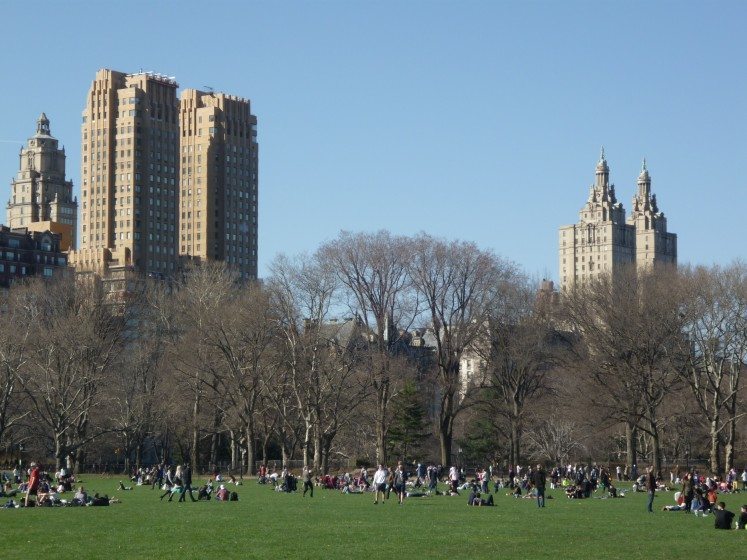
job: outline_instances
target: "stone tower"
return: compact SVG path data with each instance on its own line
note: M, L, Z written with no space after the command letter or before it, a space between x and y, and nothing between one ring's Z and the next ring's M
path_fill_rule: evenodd
M609 180L609 167L602 147L599 161L596 166L595 183L590 187L587 201L579 213L579 223L561 227L559 233L559 266L561 287L570 287L574 284L607 272L613 273L616 268L634 262L635 258L635 232L625 221L625 211L621 203L616 200L615 187Z
M664 213L660 211L657 204L656 195L651 193L651 178L644 158L641 172L637 181L637 191L632 201L632 210L627 222L635 228L636 242L636 264L639 268L651 266L657 264L676 264L677 258L677 234L667 233L667 223Z
M41 231L48 230L62 235L61 250L66 251L74 248L76 243L77 221L77 210L78 204L72 193L73 186L72 181L66 180L65 169L66 158L64 148L59 148L57 139L50 135L50 120L43 112L37 121L36 133L27 141L27 146L21 149L19 156L19 171L11 183L11 197L7 206L7 222L12 229L24 227L32 231Z

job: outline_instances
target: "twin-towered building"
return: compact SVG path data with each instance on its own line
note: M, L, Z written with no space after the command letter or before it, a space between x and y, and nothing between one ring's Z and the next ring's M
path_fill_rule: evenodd
M131 74L103 69L98 71L88 93L82 117L81 206L81 237L79 250L71 255L71 262L80 270L103 271L115 265L150 274L171 276L184 259L223 260L248 279L257 277L257 119L251 112L249 100L226 94L185 89L177 98L178 85L173 78L149 72Z
M559 266L561 287L566 288L603 274L613 274L622 267L634 265L640 268L660 264L677 264L677 235L667 231L667 223L664 213L660 211L655 195L651 191L651 179L645 160L637 182L637 189L632 201L632 211L627 220L622 203L617 200L614 185L609 182L609 168L603 150L596 168L596 182L590 187L588 200L579 213L579 222L574 225L562 226L559 231Z

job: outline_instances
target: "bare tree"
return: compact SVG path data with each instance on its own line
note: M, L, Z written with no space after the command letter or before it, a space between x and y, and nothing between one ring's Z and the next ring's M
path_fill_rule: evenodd
M559 355L562 349L562 339L557 336L549 315L536 305L536 290L527 283L515 284L488 320L487 341L475 345L476 349L481 349L486 364L488 385L485 392L489 406L495 413L506 417L510 430L510 445L509 462L514 465L521 463L521 446L525 414L529 405L538 398L552 391L552 386L547 381L552 369L559 366Z
M254 473L255 443L258 435L256 417L262 403L261 397L265 387L273 382L275 371L272 367L272 344L278 323L271 308L268 293L258 285L240 286L234 284L232 289L220 290L226 296L221 303L219 313L207 319L201 324L199 334L206 351L205 355L209 360L201 366L212 373L205 381L212 390L217 409L221 411L229 421L234 420L241 426L245 439L247 470L250 474Z
M533 457L539 460L548 459L557 464L563 464L575 454L583 451L583 446L580 442L580 429L573 421L567 418L551 414L549 418L539 421L526 433L529 450Z
M148 304L148 296L142 295L137 297L135 318L136 330L127 339L124 352L114 366L108 389L112 397L109 412L115 430L122 444L125 471L130 471L132 455L136 468L141 467L146 439L153 435L163 418L165 409L158 404L165 398L166 382L164 358L166 353L166 336L163 323L153 314L153 310Z
M16 290L12 294L6 293L0 305L0 319L7 327L0 330L0 444L9 444L5 437L28 415L29 411L24 402L23 392L19 390L19 374L27 364L29 349L29 344L33 339L34 325L27 306L25 297L16 297L20 294Z
M610 418L625 423L629 468L636 462L636 430L641 430L651 438L653 462L657 473L661 470L661 452L659 407L675 385L676 375L670 363L682 334L682 320L679 312L680 292L677 287L676 271L664 268L637 270L633 267L619 269L614 275L604 274L576 287L564 294L569 329L574 332L574 350L582 369L586 371L600 392L591 399Z
M435 357L438 373L437 378L439 394L438 413L438 428L441 463L447 464L451 463L454 420L466 404L461 397L463 384L459 368L462 356L479 338L507 283L511 282L514 275L514 268L490 252L481 250L473 243L453 241L447 242L422 234L413 240L413 253L408 266L413 283L426 309L425 313L431 324L436 344Z
M370 359L364 361L376 395L373 422L376 445L376 462L386 464L387 456L386 440L390 417L389 406L402 381L392 370L392 359L401 347L400 333L409 329L418 311L407 268L411 253L411 241L406 238L391 235L388 231L380 231L374 234L342 232L337 239L324 245L320 250L320 257L331 267L346 290L348 305L353 315L358 316L367 330L374 334L369 346Z
M740 383L747 356L747 267L741 263L736 263L726 268L698 268L684 271L682 310L686 323L686 337L681 338L680 357L673 365L690 388L699 412L708 423L710 444L709 461L712 472L722 474L724 466L727 471L734 465L734 452L737 422L745 415L740 400ZM721 455L722 441L725 445L724 462Z
M272 264L270 286L279 324L278 328L282 335L281 363L287 374L286 380L295 400L296 410L303 422L304 430L302 447L304 466L311 465L315 421L315 411L316 402L315 392L318 387L328 345L324 331L316 326L324 324L329 318L330 309L337 286L336 279L329 269L316 257L299 258L295 263L284 257L280 257Z
M107 424L92 424L91 419L94 412L104 406L106 395L101 389L108 376L109 368L119 356L127 330L129 308L125 304L112 306L95 284L79 283L67 279L44 283L31 283L24 295L37 327L33 350L29 355L29 362L20 379L41 437L50 438L58 469L69 455L76 454L76 462L80 461L82 448L88 443L111 429Z

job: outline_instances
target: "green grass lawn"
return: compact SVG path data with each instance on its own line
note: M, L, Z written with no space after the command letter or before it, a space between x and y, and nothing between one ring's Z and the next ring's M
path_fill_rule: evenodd
M165 503L158 500L160 492L143 486L128 492L115 492L119 477L83 477L87 490L117 496L123 502L109 507L8 509L0 511L2 534L0 558L221 558L302 559L437 558L577 558L612 559L688 558L703 553L723 558L743 558L747 553L747 531L715 531L712 516L701 518L678 512L661 512L661 506L673 503L673 493L658 494L653 515L645 512L646 495L641 493L616 500L567 500L560 491L547 491L557 497L540 510L532 500L510 498L500 491L494 508L471 508L466 505L467 496L414 498L399 507L394 500L374 506L371 495L346 495L317 488L313 499L296 494L282 494L250 481L238 488L240 502ZM724 497L729 510L737 513L747 494Z

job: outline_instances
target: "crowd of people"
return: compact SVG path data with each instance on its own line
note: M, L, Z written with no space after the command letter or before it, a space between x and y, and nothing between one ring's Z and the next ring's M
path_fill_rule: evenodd
M492 466L475 470L470 479L464 469L430 464L406 465L399 461L392 469L381 463L373 472L364 466L354 473L316 475L311 467L301 469L302 497L314 498L314 487L350 494L373 493L373 504L384 503L394 492L396 504L403 505L406 498L436 496L461 496L460 492L467 492L469 506L494 506L494 494L505 488L509 497L535 499L539 508L545 508L548 481L551 490L557 490L568 499L625 498L625 490L619 490L617 486L624 481L630 484L630 492L647 492L646 510L651 513L657 492L675 491L674 503L662 506L662 511L690 513L702 517L713 515L716 528L731 528L744 529L747 524L747 505L741 507L739 515L728 511L719 495L747 491L747 467L740 474L733 468L724 477L704 476L694 469L682 473L676 466L666 479L649 468L641 475L636 465L629 471L618 466L614 471L592 464L559 465L547 470L540 464L533 467L509 466L505 475ZM10 498L4 508L43 506L101 506L120 501L107 495L90 494L70 470L63 468L54 473L45 472L34 462L26 470L18 466L11 472L2 472L0 497ZM139 468L132 473L131 480L135 485L162 489L161 500L184 502L187 496L193 501L239 501L238 493L227 489L226 484L239 486L243 483L230 474L226 479L218 470L200 487L193 486L192 468L188 463L173 466L164 463L147 468ZM265 464L259 467L257 483L271 485L275 491L291 493L299 490L299 479L285 466L279 473ZM118 491L130 491L134 488L119 481Z
M42 470L40 466L32 462L26 470L17 467L10 473L3 472L0 476L2 480L2 489L0 493L0 498L9 498L2 508L7 509L26 507L43 507L108 506L119 501L106 495L101 496L97 493L90 494L81 484L75 488L77 482L75 477L69 469L63 468L54 473Z

